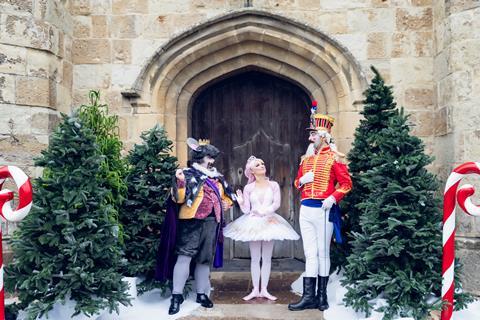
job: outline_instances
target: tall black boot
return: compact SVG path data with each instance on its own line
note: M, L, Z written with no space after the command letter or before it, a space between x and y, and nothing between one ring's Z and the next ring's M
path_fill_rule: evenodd
M329 278L328 276L324 277L318 276L318 292L317 296L318 300L318 306L319 310L323 311L328 309L329 308L327 294L327 286Z
M169 315L172 315L178 313L180 309L180 305L184 302L184 299L182 294L172 294L170 307L169 308Z
M299 311L307 309L316 309L318 306L318 302L315 295L316 285L316 277L303 277L303 294L301 299L297 303L293 303L288 305L288 309L291 311Z

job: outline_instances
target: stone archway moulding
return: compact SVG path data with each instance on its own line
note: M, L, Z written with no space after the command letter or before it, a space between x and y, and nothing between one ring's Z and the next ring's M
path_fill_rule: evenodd
M357 61L346 48L320 31L301 23L285 17L262 11L248 9L229 13L200 24L173 38L158 50L145 65L130 90L122 92L123 96L131 101L134 112L151 114L163 125L176 146L176 154L182 164L186 161L187 155L186 141L190 114L190 108L195 96L204 88L218 79L247 68L257 68L286 79L298 85L319 102L319 112L325 112L337 118L334 134L339 142L350 139L341 128L352 125L342 121L346 114L356 114L354 102L362 100L362 92L366 85L366 80Z

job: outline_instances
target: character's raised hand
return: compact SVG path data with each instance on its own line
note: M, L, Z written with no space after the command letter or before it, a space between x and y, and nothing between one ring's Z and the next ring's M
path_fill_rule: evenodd
M185 176L182 169L177 169L175 175L178 180L183 181L185 180Z
M241 190L239 188L236 192L237 200L238 204L242 205L244 201L243 196L243 194Z
M231 206L229 202L222 200L222 206L224 211L227 211Z

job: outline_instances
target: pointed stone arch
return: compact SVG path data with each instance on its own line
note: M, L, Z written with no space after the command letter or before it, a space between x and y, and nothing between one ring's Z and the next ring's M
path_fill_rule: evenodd
M347 113L356 113L354 102L362 100L362 92L366 85L366 80L357 61L346 48L320 31L301 23L285 17L262 11L248 9L233 12L198 25L172 39L158 50L144 66L131 89L121 94L130 101L134 112L148 113L157 118L159 123L163 124L176 146L176 153L181 163L186 161L187 151L185 143L189 130L190 109L193 99L201 90L217 80L243 69L254 68L260 69L293 82L302 87L313 98L319 102L319 112L325 112L337 118L334 134L340 143L351 138L342 133L342 126L352 126L343 120Z

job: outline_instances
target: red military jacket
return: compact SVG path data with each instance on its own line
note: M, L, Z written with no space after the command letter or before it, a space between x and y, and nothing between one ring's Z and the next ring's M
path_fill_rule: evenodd
M297 176L294 182L295 187L301 191L301 200L310 199L324 199L331 195L335 198L337 203L352 189L352 183L347 165L336 160L336 155L328 146L323 148L315 154L304 158L299 167ZM309 171L314 171L314 181L301 186L299 181L302 176ZM336 188L337 182L338 184L338 188Z

